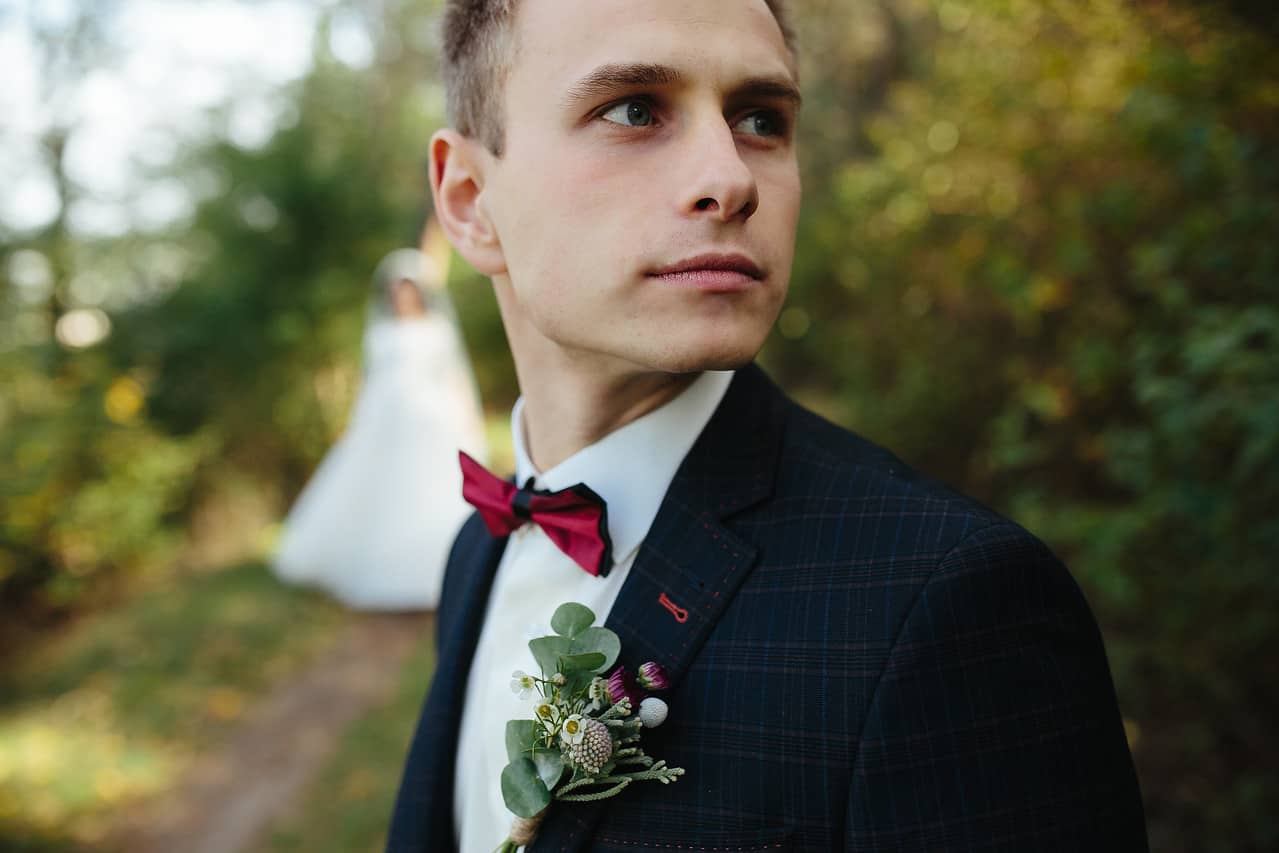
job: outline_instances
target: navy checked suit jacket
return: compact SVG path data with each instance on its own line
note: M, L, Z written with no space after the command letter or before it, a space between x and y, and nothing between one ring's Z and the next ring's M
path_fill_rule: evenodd
M793 404L753 365L741 371L676 475L606 623L622 639L622 664L660 661L673 678L668 722L644 736L648 752L688 771L675 785L639 784L602 804L553 804L531 853L641 853L645 851L1147 851L1141 799L1099 630L1079 588L1060 562L1032 535L991 511L913 472L891 454ZM492 538L476 515L463 526L450 557L438 613L438 668L408 756L388 840L389 853L441 853L455 849L452 814L456 738L466 685L492 579L506 541ZM664 594L688 615L681 621L658 601Z

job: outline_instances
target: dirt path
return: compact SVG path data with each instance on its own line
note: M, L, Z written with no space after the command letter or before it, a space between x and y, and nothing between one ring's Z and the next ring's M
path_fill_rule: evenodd
M344 729L364 712L389 696L405 659L429 629L430 617L418 614L359 615L318 658L316 663L266 696L222 746L195 762L181 784L164 799L143 809L124 826L112 846L133 853L244 853L252 849L279 815L296 800L333 751Z

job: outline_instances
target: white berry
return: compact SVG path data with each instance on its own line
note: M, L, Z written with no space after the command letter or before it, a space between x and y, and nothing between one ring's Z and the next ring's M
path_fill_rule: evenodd
M654 697L647 697L641 701L638 716L641 722L645 728L654 728L660 725L666 720L668 713L668 706L662 699Z

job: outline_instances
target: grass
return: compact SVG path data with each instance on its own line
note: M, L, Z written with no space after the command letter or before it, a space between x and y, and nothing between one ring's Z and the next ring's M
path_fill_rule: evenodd
M384 848L387 827L408 746L435 663L433 643L425 643L405 662L397 689L389 701L352 725L343 736L332 758L311 784L301 803L273 829L261 853L376 853Z
M26 656L13 671L0 676L0 849L46 853L81 849L99 839L119 812L167 789L197 752L225 735L259 693L304 665L346 617L341 609L319 595L283 586L260 564L247 564L216 572L171 577L110 611L87 618Z

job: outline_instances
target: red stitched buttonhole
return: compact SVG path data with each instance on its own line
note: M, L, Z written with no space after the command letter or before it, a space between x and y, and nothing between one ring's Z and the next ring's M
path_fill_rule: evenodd
M689 615L688 611L676 604L664 592L658 597L659 604L669 611L673 616L677 622L682 624L688 621Z

